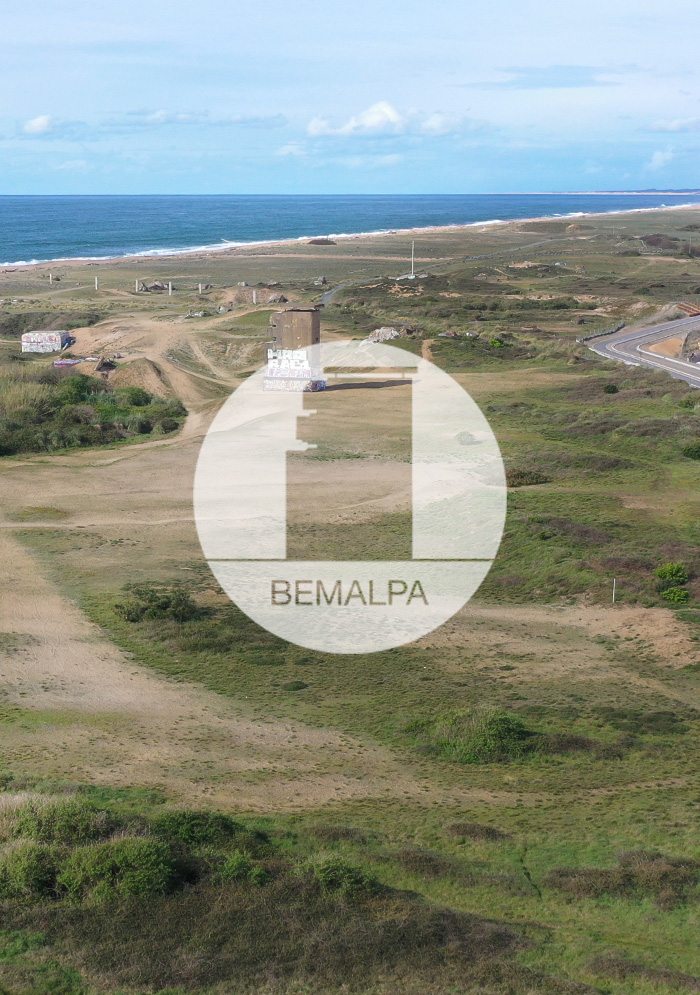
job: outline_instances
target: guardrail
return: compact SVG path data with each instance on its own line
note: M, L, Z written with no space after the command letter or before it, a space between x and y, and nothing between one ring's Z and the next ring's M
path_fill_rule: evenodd
M576 342L582 344L594 339L616 333L626 327L626 323L623 321L613 328L603 331L593 333L576 339Z

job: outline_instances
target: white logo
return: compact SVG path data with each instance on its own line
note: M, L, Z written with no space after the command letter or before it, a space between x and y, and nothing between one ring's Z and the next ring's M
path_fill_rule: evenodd
M225 402L205 437L198 460L194 492L195 519L202 548L213 573L230 598L251 618L274 634L306 648L335 653L362 653L383 650L413 641L444 623L470 599L490 569L502 536L506 504L505 474L497 442L485 417L461 385L431 362L388 344L351 341L318 345L305 350L307 356L270 354L270 364L244 381ZM297 419L315 414L304 407L305 391L323 389L332 377L367 381L393 374L411 379L412 482L412 557L400 560L287 560L287 455L310 447L297 439ZM290 376L282 378L278 371L288 367ZM367 391L366 403L371 406L373 391Z

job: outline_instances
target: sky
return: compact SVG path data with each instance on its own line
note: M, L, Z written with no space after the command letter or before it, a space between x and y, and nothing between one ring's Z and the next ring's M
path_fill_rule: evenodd
M700 7L695 0L594 0L576 4L550 0L493 0L475 5L471 0L269 0L255 5L234 0L126 0L100 5L91 0L16 0L5 7L0 45L0 194L466 193L698 188L700 137Z

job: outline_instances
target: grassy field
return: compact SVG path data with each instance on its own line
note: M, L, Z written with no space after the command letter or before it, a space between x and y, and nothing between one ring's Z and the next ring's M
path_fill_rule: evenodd
M62 308L98 308L107 317L77 331L78 345L122 334L124 363L153 363L190 413L179 435L135 445L0 459L1 550L9 578L0 618L4 674L0 881L0 986L9 993L318 995L335 991L368 995L494 995L567 992L647 995L700 990L697 930L700 901L700 557L698 553L700 402L687 385L651 371L604 362L575 339L623 321L649 321L677 300L700 300L700 265L683 247L692 210L416 235L416 253L431 275L410 285L388 278L405 270L406 234L319 247L298 245L191 259L100 266L100 292L85 289L93 274L67 265L60 286ZM259 363L270 309L262 306L185 320L199 277L215 284L209 300L229 302L237 282L277 280L291 299L313 300L318 274L350 282L324 309L324 336L358 337L383 324L411 326L398 344L444 367L476 398L499 440L510 482L506 532L493 568L473 601L440 629L409 646L381 653L340 657L292 647L261 630L225 598L203 562L192 519L191 486L199 441L222 395ZM338 393L317 424L319 449L294 469L299 483L289 536L319 555L405 543L405 400L399 388ZM209 836L176 836L171 811L221 812L238 827ZM31 295L43 312L56 296L38 270L0 274L3 295ZM145 269L179 287L174 298L130 294L125 286ZM318 514L310 515L308 494L326 475L328 490ZM35 828L44 810L66 830ZM342 501L358 478L365 501ZM9 337L0 354L7 366L16 348Z

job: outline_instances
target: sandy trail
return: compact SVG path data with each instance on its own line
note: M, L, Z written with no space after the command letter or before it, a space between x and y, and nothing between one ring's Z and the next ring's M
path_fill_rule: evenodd
M182 798L251 809L284 808L310 807L354 797L386 796L419 791L422 785L384 750L335 731L313 729L301 723L253 720L242 705L196 687L165 679L141 667L103 637L99 629L40 574L33 558L6 533L0 534L3 597L0 603L0 680L5 701L36 712L35 721L3 724L4 756L9 762L16 751L34 772L102 783L160 786Z

